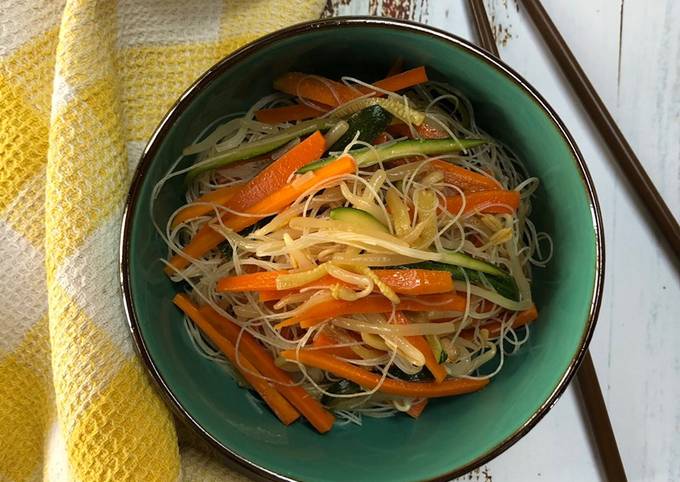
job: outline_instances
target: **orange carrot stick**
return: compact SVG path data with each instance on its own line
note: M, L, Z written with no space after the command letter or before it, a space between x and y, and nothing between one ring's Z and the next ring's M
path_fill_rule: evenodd
M311 135L293 147L257 175L247 182L227 206L234 211L242 211L263 200L286 185L291 175L303 166L321 157L325 149L325 139L319 130Z
M276 290L276 279L281 275L287 273L282 271L261 271L259 272L225 277L220 279L217 284L217 291L222 292L246 292L255 291Z
M394 306L391 301L381 295L370 295L355 301L332 300L315 305L296 316L278 324L277 328L299 324L304 328L309 328L329 318L351 314L364 313L391 313ZM402 299L396 308L401 311L451 311L464 312L466 305L466 298L453 293L426 295L420 296L416 299Z
M405 71L373 83L374 86L387 91L396 92L428 81L427 73L424 67L421 66L416 68ZM365 89L370 92L370 88L361 88Z
M265 380L260 377L260 373L249 359L241 353L237 359L234 345L226 338L220 334L217 330L208 320L184 294L177 294L172 300L230 360L232 363L259 394L276 415L287 426L301 416L296 409L274 388Z
M317 131L301 142L296 145L239 189L237 193L233 195L225 207L235 211L242 212L283 187L291 175L302 166L319 158L325 150L325 140L321 132ZM199 231L191 242L184 250L185 254L195 258L199 258L223 241L223 237L206 224ZM182 269L188 265L189 261L180 255L176 255L170 260L170 264L178 269ZM169 265L165 270L167 274L172 274L174 270ZM221 216L223 221L234 215L227 213ZM258 218L249 216L248 220L253 221L249 225L257 222Z
M519 313L512 324L512 328L518 328L528 324L536 320L538 316L537 306L533 305L529 308ZM481 326L481 328L489 330L489 337L495 337L500 336L502 326L500 322L493 322ZM467 339L471 339L474 337L475 329L473 328L469 328L461 331L463 332L459 335Z
M396 124L391 124L386 127L386 131L394 137L399 138L403 137L412 138L412 133L408 125L404 123L398 123Z
M454 290L452 278L448 272L419 269L400 269L398 270L374 270L375 274L386 284L398 294L415 295L446 293ZM271 291L276 290L276 280L279 275L288 274L283 270L282 272L263 272L225 277L219 280L217 284L217 291L224 292ZM351 286L327 274L320 279L313 281L294 290L282 290L280 298L272 298L268 296L268 300L279 299L288 294L297 292L301 289L313 286L328 287L338 284L345 286Z
M392 139L390 135L386 132L381 132L373 141L373 145L378 145L383 144L391 140Z
M360 92L341 83L318 76L311 75L298 72L289 72L275 79L273 85L275 89L297 97L301 97L330 106L337 106L362 95Z
M347 174L356 170L356 164L352 157L344 156L313 172L311 176L303 177L296 182L286 184L277 191L266 194L263 199L242 211L250 216L243 216L229 215L222 218L223 224L228 228L238 232L257 222L261 218L271 213L279 212L287 207L306 191L327 179L343 174ZM183 251L185 255L195 259L199 258L222 242L225 238L210 226L206 224L196 235ZM179 254L171 257L170 264L165 270L170 275L177 269L182 269L189 265L189 260ZM241 195L237 192L236 199Z
M374 92L371 88L362 86L350 87L342 83L321 77L295 72L289 72L281 76L274 81L274 88L280 91L331 106L338 106L367 93ZM413 69L394 75L373 83L375 87L392 92L396 92L428 81L427 75L424 67L418 67Z
M360 358L349 346L334 346L341 343L326 333L326 330L321 330L316 334L312 344L316 348L326 353L348 359L356 359Z
M473 192L465 195L465 207L462 214L468 214L477 212L484 213L502 213L511 214L518 208L520 200L520 194L516 191L505 191L498 190L494 191ZM449 212L456 214L461 210L463 200L461 196L446 197L446 207Z
M406 412L408 415L416 419L421 415L428 403L428 399L423 399L411 405L410 409Z
M317 117L329 110L329 108L318 108L302 104L294 104L296 105L285 106L259 110L255 112L255 116L258 121L271 124L275 124L308 119Z
M448 374L445 369L434 356L432 349L424 336L420 335L414 336L405 336L406 340L410 342L413 346L421 352L425 358L425 364L434 377L436 382L440 383L444 381ZM411 323L408 317L401 312L396 312L395 317L395 324L409 324Z
M374 273L387 285L395 290L398 294L411 295L422 295L443 293L447 293L454 290L452 278L449 272L418 269L400 269L395 270L374 270Z
M427 120L418 126L416 126L416 130L421 138L426 139L442 139L449 138L449 133L428 120Z
M259 215L259 218L254 218L247 216L242 216L232 215L224 221L225 225L237 232L240 231L253 224L267 214L279 212L290 205L302 194L327 179L345 174L348 174L356 170L356 164L354 160L351 156L344 156L326 165L313 172L312 176L305 177L307 174L302 175L298 182L294 182L285 185L279 190L245 210L245 214Z
M426 139L441 139L448 138L449 134L445 131L436 127L426 121L418 126L413 126L419 138ZM410 127L404 123L396 123L398 124L393 124L386 127L386 131L396 138L406 137L410 139L414 137ZM422 160L422 157L413 157L413 161Z
M288 295L298 292L294 290L266 290L264 291L260 291L258 294L259 301L262 302L277 301Z
M318 368L329 372L335 375L354 382L363 387L370 390L380 385L378 391L390 394L410 397L427 398L433 398L459 395L480 390L489 383L488 379L481 380L467 379L462 378L447 380L441 383L423 382L411 382L386 378L380 386L381 376L341 360L331 355L313 350L303 349L298 351L288 350L281 352L281 356L292 361L298 361L304 365Z
M199 311L214 325L218 331L235 345L238 339L239 356L245 355L262 374L276 382L275 388L321 433L329 432L336 418L303 388L295 384L288 374L275 365L272 355L250 334L244 331L242 332L240 327L218 313L209 306L202 306Z
M538 313L537 308L534 304L529 308L520 312L514 322L513 326L522 326L534 321L538 318Z
M240 183L220 188L202 195L193 202L198 203L210 203L222 205L227 203L241 187ZM214 208L207 204L190 204L181 209L173 219L172 224L173 228L185 221L199 217L214 212Z
M444 175L445 182L457 186L466 193L484 191L497 191L502 189L501 185L495 180L491 178L442 160L435 160L428 164L430 168L434 170L440 170Z

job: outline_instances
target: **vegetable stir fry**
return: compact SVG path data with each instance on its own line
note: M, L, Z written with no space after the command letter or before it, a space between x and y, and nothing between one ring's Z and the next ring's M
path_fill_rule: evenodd
M420 67L391 75L371 84L349 77L335 80L293 71L274 80L275 93L259 100L247 111L216 120L183 154L154 189L154 201L171 177L185 177L186 203L156 226L169 249L164 271L183 286L173 301L185 315L186 331L200 354L225 366L242 386L252 388L285 425L302 418L323 434L337 421L360 423L363 416L386 417L403 412L417 419L431 398L456 396L480 390L502 369L504 359L528 340L530 323L539 317L530 289L531 266L545 266L552 253L550 236L538 232L529 218L532 194L539 186L510 151L478 128L469 102L451 86L428 79L426 70Z

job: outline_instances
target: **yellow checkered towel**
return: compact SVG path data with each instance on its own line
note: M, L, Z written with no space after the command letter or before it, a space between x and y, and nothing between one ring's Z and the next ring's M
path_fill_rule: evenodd
M147 138L179 94L204 70L231 51L261 35L292 23L319 17L324 0L205 0L192 2L177 0L66 0L0 0L0 19L0 481L47 480L234 480L240 478L177 436L173 419L157 395L135 355L124 319L117 275L117 259L120 218L129 180Z

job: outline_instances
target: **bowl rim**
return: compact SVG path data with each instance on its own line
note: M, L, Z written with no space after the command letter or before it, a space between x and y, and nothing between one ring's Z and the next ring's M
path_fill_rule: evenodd
M149 352L137 319L131 288L129 264L132 218L144 177L163 140L171 127L197 94L231 66L263 48L283 39L314 31L321 31L330 29L374 26L403 31L413 32L442 40L473 55L519 86L529 98L535 102L558 131L570 150L587 195L595 236L595 274L588 316L579 344L564 373L548 397L517 430L480 456L450 471L426 480L444 482L463 475L500 455L530 431L551 409L566 389L577 370L588 348L597 320L603 292L605 253L602 215L594 184L583 157L573 138L558 115L537 90L513 69L487 51L456 35L440 29L412 21L388 18L363 16L347 16L307 21L284 28L258 38L228 55L209 68L180 96L160 122L149 139L134 173L125 205L122 219L119 256L119 274L125 313L137 353L157 386L162 397L180 419L201 435L224 459L229 466L259 480L296 480L259 465L243 457L214 437L185 409L159 371Z

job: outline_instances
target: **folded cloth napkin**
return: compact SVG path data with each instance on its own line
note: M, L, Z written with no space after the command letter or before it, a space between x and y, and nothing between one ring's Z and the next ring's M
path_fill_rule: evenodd
M117 271L118 244L122 209L132 172L149 135L173 102L199 74L228 53L263 34L294 23L319 17L324 0L207 0L192 2L177 0L67 0L2 0L0 22L0 481L35 480L235 480L240 478L178 436L173 420L136 358L123 314Z

